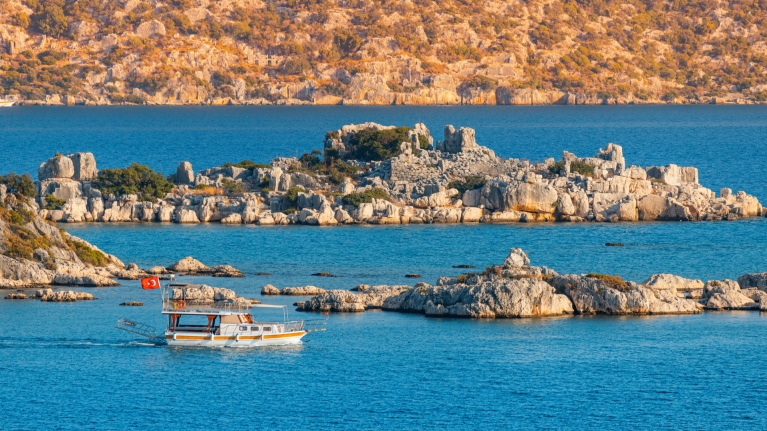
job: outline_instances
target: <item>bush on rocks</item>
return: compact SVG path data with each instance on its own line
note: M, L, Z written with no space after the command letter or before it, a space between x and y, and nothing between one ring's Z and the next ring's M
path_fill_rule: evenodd
M23 196L33 198L36 196L36 188L33 180L30 174L26 173L22 175L17 175L12 172L10 172L5 176L0 175L0 184L6 185L10 191Z
M163 175L149 168L148 166L139 164L134 162L129 166L125 168L104 169L99 172L95 187L105 195L115 194L116 196L134 194L138 195L140 200L145 201L155 201L159 198L164 198L166 194L173 190L174 185L165 179Z
M222 167L234 167L246 169L255 169L259 168L270 169L273 167L268 164L257 163L252 161L248 159L246 159L236 163L228 162L223 164Z
M453 188L458 190L461 195L467 191L477 189L483 187L487 182L483 176L475 175L470 175L461 180L456 180L452 181L448 184L448 188Z
M355 147L355 155L358 159L368 161L380 161L397 155L400 151L399 147L402 142L409 142L407 135L411 128L404 126L391 129L378 130L372 129L364 129L353 133L350 137L349 143Z
M363 203L371 203L373 199L379 199L390 200L391 198L386 190L379 188L373 188L361 193L356 193L358 192L351 193L343 197L342 200L345 205L352 205L358 207Z

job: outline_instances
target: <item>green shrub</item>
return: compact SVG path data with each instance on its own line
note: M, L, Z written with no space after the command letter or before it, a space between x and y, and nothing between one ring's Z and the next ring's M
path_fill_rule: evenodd
M65 202L63 199L59 199L54 196L51 194L47 194L45 197L46 204L44 208L44 209L53 210L57 210L61 209Z
M223 164L222 167L234 167L246 169L253 169L262 168L269 169L273 167L268 164L257 163L252 161L248 159L246 159L237 163L233 163L229 162Z
M222 181L222 185L224 189L227 194L236 194L245 192L245 188L241 182L234 181L227 178Z
M349 141L355 148L355 155L358 159L368 161L378 161L386 159L399 154L401 142L409 142L407 135L411 128L403 126L392 129L379 130L371 129L366 129L358 131L352 134Z
M570 167L570 171L578 173L585 176L594 176L595 172L595 166L581 161L576 160L571 162Z
M0 184L5 184L11 192L30 198L34 198L36 195L36 188L33 180L30 174L26 173L22 175L17 175L11 172L6 176L0 176Z
M39 5L38 12L32 15L31 20L35 27L39 32L52 37L57 38L65 32L68 26L67 20L63 10L61 7L53 2L50 2L46 5Z
M379 188L374 188L364 191L366 192L360 193L355 192L347 195L342 198L342 202L346 205L352 205L358 207L363 203L371 203L373 198L378 199L390 200L391 198L386 190Z
M69 239L65 239L67 244L75 253L81 261L87 265L92 266L105 267L109 262L109 260L105 254L97 250L93 249L82 243Z
M166 180L164 176L160 173L156 172L145 165L141 165L135 162L125 168L103 169L99 172L95 187L105 195L115 194L116 196L128 194L137 194L142 201L155 201L159 198L164 198L166 194L173 190L174 185Z
M288 190L285 195L286 205L288 209L293 208L293 209L297 208L297 203L298 193L302 193L306 191L301 188L297 187L293 187Z
M458 190L461 195L467 191L477 189L483 187L486 183L484 176L470 175L461 180L457 180L451 181L448 185L449 188L454 188Z
M477 88L483 91L491 91L495 89L498 85L498 81L483 75L474 75L469 79L465 80L460 87L465 90L469 90Z
M284 63L282 67L283 73L291 75L300 75L306 72L311 70L312 67L308 60L302 57L291 57Z
M570 162L570 172L578 173L582 175L592 177L595 173L595 166L578 160L573 160L575 161ZM565 175L565 160L558 161L548 168L550 172L555 175Z
M427 137L419 134L418 137L419 145L421 149L425 150L429 148L429 144L430 145Z

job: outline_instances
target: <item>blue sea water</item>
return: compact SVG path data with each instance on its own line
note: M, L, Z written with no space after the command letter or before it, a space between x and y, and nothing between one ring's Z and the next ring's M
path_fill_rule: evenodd
M328 315L328 332L311 334L302 346L253 350L172 348L149 344L113 327L121 316L163 328L158 291L141 291L138 282L126 281L119 288L87 289L100 299L90 302L52 303L0 300L0 429L547 429L766 429L767 315L756 312L711 312L694 316L600 316L486 321L440 319L378 311ZM196 169L246 157L257 160L320 146L323 131L345 123L370 120L394 124L424 121L435 131L445 123L475 126L479 141L504 155L537 159L558 155L565 149L588 155L608 141L623 143L629 162L693 164L701 168L701 182L712 187L742 188L767 201L763 168L766 158L764 107L408 108L339 108L125 108L15 109L0 111L3 155L0 170L29 171L54 151L94 151L101 167L122 166L136 159L169 173L180 159L191 159ZM697 223L463 225L304 227L138 224L60 225L126 261L142 266L167 265L190 254L210 265L228 263L248 273L245 279L190 277L184 279L228 288L268 303L290 304L303 298L259 296L262 285L312 285L346 290L359 283L412 284L404 275L417 272L430 284L440 275L460 274L452 265L469 264L480 269L502 261L511 247L523 247L535 265L546 265L562 273L602 272L638 281L661 271L702 279L735 278L743 273L767 270L767 218L731 222ZM123 301L143 301L144 307L119 307ZM318 318L319 314L291 312L291 317ZM337 274L337 278L312 277L321 270ZM625 247L605 247L605 242L623 242Z

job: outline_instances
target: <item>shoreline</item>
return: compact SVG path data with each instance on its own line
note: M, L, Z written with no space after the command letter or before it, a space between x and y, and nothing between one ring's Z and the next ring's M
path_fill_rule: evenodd
M593 106L645 106L649 107L672 106L750 106L767 105L767 101L759 101L749 100L744 102L726 101L716 102L712 101L698 102L651 102L637 103L633 101L629 103L587 103L579 104L557 103L525 104L462 104L458 103L430 104L384 103L377 104L373 103L334 103L324 104L297 100L289 103L278 103L255 101L229 101L222 103L207 102L203 103L159 103L149 102L140 104L130 103L105 103L99 104L80 101L71 104L61 103L51 103L43 101L29 100L15 101L11 107L76 107L80 106L95 107L235 107L253 106L270 107L294 107L298 106L311 107L319 107L344 106L357 108L364 107L472 107L531 107L576 106L580 107Z

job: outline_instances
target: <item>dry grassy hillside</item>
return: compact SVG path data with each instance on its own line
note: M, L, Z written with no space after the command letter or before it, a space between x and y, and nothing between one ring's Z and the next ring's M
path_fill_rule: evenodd
M168 2L135 0L4 0L0 7L0 94L20 100L72 104L145 103L168 104L208 103L433 104L663 103L751 102L767 100L765 0L586 1L372 0L290 0L274 3L257 0L172 0Z

